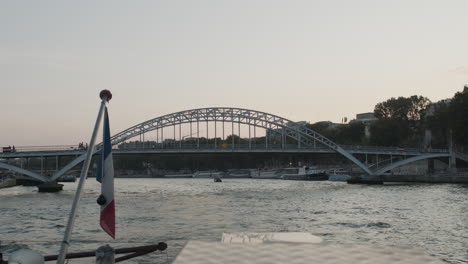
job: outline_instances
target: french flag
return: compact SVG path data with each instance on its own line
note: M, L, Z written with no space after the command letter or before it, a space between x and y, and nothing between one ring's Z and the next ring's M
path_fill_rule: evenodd
M110 137L109 119L107 109L105 107L104 120L103 140L102 157L99 163L96 180L101 183L101 194L97 200L97 203L101 206L100 221L100 225L104 231L110 235L115 240L115 214L114 191L114 172L112 154L112 147Z

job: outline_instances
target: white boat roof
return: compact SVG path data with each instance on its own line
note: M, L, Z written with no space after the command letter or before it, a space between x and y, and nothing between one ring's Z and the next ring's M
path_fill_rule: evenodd
M173 262L173 264L210 264L214 263L263 264L311 264L315 263L326 264L341 264L345 263L362 264L376 263L381 264L446 264L441 260L412 249L402 248L356 245L340 245L321 243L261 243L257 244L209 242L205 241L189 241Z

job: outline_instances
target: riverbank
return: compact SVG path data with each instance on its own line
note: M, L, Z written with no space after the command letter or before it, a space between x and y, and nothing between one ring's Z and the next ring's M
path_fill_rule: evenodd
M392 175L384 175L380 178L385 182L403 182L426 183L449 183L464 184L468 184L468 172L451 173L447 172L441 172L439 173L429 173L420 175L408 174L400 175L396 174Z
M5 188L13 187L17 185L16 180L16 179L9 177L0 177L0 189Z
M410 173L387 174L379 177L385 182L402 182L425 183L447 183L468 184L468 172L450 172L442 171L444 172L424 173ZM141 170L115 170L115 178L195 178L192 173L186 171L182 172L170 171L160 171L157 173ZM236 170L225 172L223 178L243 178L266 179L281 179L281 175L280 170L262 171L258 171L247 169L241 171L248 171L248 173L239 174L238 172L232 175L232 172L237 172L242 170ZM351 176L361 176L363 173L352 172L354 173L342 173ZM343 181L347 177L342 177Z

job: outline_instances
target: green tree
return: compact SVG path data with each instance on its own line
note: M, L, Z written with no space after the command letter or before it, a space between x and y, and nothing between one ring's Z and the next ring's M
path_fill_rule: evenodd
M407 123L399 120L393 119L380 119L371 125L370 130L371 137L370 138L370 144L380 146L402 146L407 145L406 141L409 137L410 129Z
M375 116L379 119L411 120L420 120L423 115L424 111L430 103L430 100L426 97L414 95L410 97L405 97L391 98L384 102L378 103L375 107L374 112Z
M430 130L432 134L432 138L431 145L432 147L441 148L446 148L447 146L448 131L450 130L451 115L449 111L449 103L446 99L438 102L431 105L428 111L426 121L425 119L426 128Z
M466 135L468 131L468 85L465 85L463 92L457 92L451 101L448 109L449 115L449 127L452 129L454 142L458 145L467 148L468 146L468 138Z
M365 126L363 123L357 122L352 122L352 123L340 126L337 129L336 137L337 143L341 144L358 145L363 145L364 141L365 131Z
M336 141L337 137L337 129L336 129L330 125L333 123L329 122L316 122L318 123L310 124L306 124L307 127L311 129L329 139L333 141Z
M423 140L423 125L422 120L430 101L427 97L413 95L415 96L392 98L380 103L375 106L374 113L379 120L372 125L371 130L371 144L390 146L420 146Z

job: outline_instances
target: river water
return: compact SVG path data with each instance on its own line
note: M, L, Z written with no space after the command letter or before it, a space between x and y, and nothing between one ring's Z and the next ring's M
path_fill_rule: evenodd
M450 263L468 263L468 185L444 184L380 185L349 185L345 183L324 181L318 182L249 179L225 179L219 184L210 179L120 179L116 180L117 239L113 241L99 228L99 206L95 203L100 191L100 185L93 178L87 181L72 239L72 245L69 252L94 250L100 245L110 243L114 248L136 246L165 241L168 245L167 252L137 258L125 263L170 263L188 240L202 240L219 241L223 232L308 232L321 237L329 243L350 244L366 244L411 247L443 259ZM36 187L16 187L0 190L0 251L6 255L21 247L29 247L46 255L57 254L59 249L77 183L65 183L64 191L57 193L38 193ZM69 263L93 263L92 258Z

